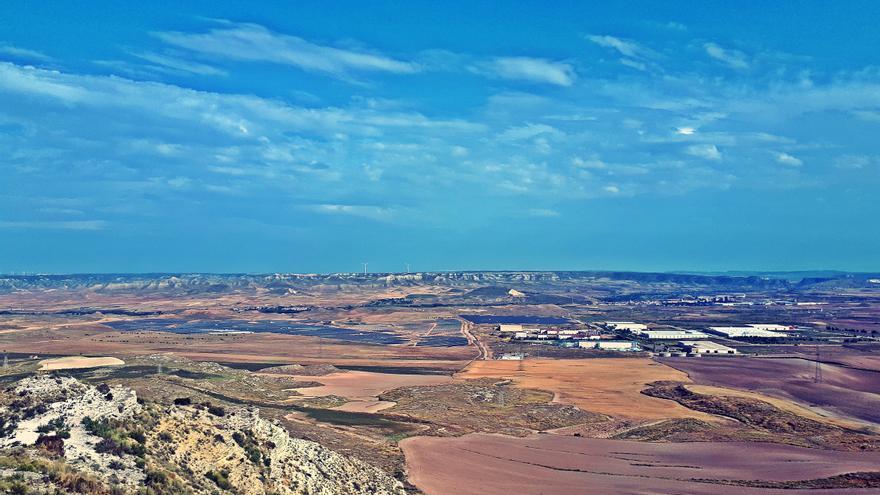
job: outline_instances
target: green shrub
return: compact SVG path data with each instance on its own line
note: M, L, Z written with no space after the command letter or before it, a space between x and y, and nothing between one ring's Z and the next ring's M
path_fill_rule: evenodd
M214 471L210 471L204 476L216 484L220 488L226 490L230 490L232 487L228 480L228 472L224 470L219 472Z

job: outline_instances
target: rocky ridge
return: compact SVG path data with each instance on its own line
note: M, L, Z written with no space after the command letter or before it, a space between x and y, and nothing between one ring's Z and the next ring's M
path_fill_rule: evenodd
M226 409L208 403L194 404L182 397L173 407L140 402L134 391L123 387L93 386L68 377L39 374L18 381L0 394L0 479L16 479L33 493L57 491L64 493L134 493L152 495L171 493L238 493L250 495L277 494L352 494L403 495L405 490L400 482L382 471L361 461L345 457L314 442L293 438L279 425L261 417L256 409Z

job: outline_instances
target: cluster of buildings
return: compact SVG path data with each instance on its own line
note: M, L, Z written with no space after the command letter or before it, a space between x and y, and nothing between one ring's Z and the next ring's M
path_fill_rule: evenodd
M647 325L633 322L605 322L604 326L611 330L628 332L635 336L651 340L674 340L704 338L709 337L705 333L693 330L677 329L650 329Z
M709 340L702 340L710 338L708 334L700 331L674 328L654 329L644 324L632 322L609 321L603 324L604 328L618 332L627 332L637 339L651 341L664 341L660 348L659 356L693 356L698 357L704 355L735 355L739 352L734 348ZM676 341L671 345L669 341Z
M792 326L766 323L737 326L713 326L703 331L670 327L655 327L642 323L627 321L606 321L608 322L545 327L517 324L500 324L496 329L513 341L537 343L553 343L561 346L600 350L629 351L651 350L661 356L738 355L737 349L721 343L723 338L732 339L745 338L750 339L790 337L789 332L798 329ZM516 359L512 354L508 359Z
M500 324L497 329L504 335L509 335L512 340L527 341L561 341L560 344L581 348L605 350L626 351L640 351L638 344L631 340L615 340L612 335L603 335L588 328L527 328L519 324Z
M709 332L729 338L782 338L790 336L783 331L791 331L796 329L796 327L774 324L751 324L744 326L717 326L709 327Z

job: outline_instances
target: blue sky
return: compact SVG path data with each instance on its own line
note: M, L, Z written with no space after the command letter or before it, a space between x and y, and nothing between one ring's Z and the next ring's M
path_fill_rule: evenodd
M315 2L279 3L187 2L36 2L8 0L0 4L0 272L281 271L313 272L356 271L365 260L377 271L481 269L764 270L831 269L880 270L880 60L880 5L875 2L606 2L521 2L479 6L469 2Z

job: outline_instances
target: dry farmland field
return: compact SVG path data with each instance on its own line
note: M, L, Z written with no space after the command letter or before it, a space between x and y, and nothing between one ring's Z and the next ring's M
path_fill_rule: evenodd
M308 440L373 467L399 481L409 494L728 493L874 493L880 491L878 342L870 336L874 326L855 327L875 314L878 299L871 290L843 298L817 289L798 296L824 303L806 306L766 305L761 302L791 297L792 287L779 292L753 280L621 274L534 274L491 272L379 277L349 274L296 276L71 277L63 280L14 279L0 293L0 347L5 357L0 377L7 389L32 377L71 378L94 387L121 387L134 390L148 408L194 407L221 413L255 409L294 438ZM668 357L659 355L676 349L677 341L656 342L608 329L602 321L639 321L664 330L702 330L708 326L777 321L798 329L790 337L769 341L709 338L739 351L737 357ZM635 352L579 348L564 341L519 341L499 331L497 322L518 322L530 326L589 333L598 339L636 342ZM683 293L729 290L723 281L745 292L743 306L681 303ZM821 344L821 380L816 380L816 346Z

